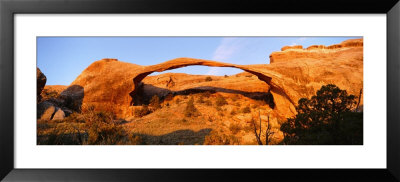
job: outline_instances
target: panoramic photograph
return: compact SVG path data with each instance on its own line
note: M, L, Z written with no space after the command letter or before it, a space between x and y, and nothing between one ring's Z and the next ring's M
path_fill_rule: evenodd
M217 37L37 37L37 117L36 140L38 145L363 145L363 37Z

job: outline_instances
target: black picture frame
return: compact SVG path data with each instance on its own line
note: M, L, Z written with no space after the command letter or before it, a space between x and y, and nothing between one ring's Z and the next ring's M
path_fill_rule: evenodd
M112 0L18 0L0 0L0 105L0 179L7 181L150 181L218 181L239 180L243 181L258 180L303 181L400 181L400 153L399 146L400 142L399 97L400 86L399 82L400 74L400 40L399 31L400 3L396 0L377 1L365 0L308 0L304 1L288 0L190 0L133 0L129 1L123 0L116 1ZM14 169L14 51L14 15L21 13L75 13L84 14L93 13L210 13L313 13L317 16L321 13L379 13L387 15L387 98L382 98L387 100L387 169L381 169L56 169Z

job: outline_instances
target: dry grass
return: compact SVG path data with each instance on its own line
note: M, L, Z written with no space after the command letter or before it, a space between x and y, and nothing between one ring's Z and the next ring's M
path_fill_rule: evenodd
M106 112L94 111L94 108L89 107L85 107L85 112L81 114L77 113L72 114L62 121L56 122L50 122L38 121L38 144L75 144L112 145L116 144L125 145L232 145L240 144L245 145L252 145L256 144L253 132L248 124L249 117L252 117L258 109L251 109L251 105L258 102L246 97L238 97L237 94L227 94L204 92L202 93L187 95L168 96L169 98L159 102L160 105L165 106L152 111L144 106L137 106L135 112L136 116L128 120L123 122L111 114ZM274 128L278 128L280 124L277 119ZM197 115L189 115L186 113L200 113ZM262 109L269 106L257 106ZM240 105L246 105L242 109ZM216 101L219 97L220 101ZM263 110L261 113L265 114Z

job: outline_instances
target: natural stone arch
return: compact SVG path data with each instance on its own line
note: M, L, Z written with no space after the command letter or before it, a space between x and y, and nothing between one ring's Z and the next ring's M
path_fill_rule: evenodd
M279 92L283 92L283 89L279 88L276 84L272 83L272 78L264 73L256 69L252 68L252 65L240 65L228 63L213 61L200 59L188 58L178 58L158 64L144 67L133 79L134 86L133 90L130 94L132 98L137 94L139 85L142 80L147 76L155 72L163 72L163 71L175 69L188 66L200 65L214 67L226 67L237 68L250 73L257 76L259 80L266 82L270 87L269 92L272 89ZM286 96L292 104L294 104L292 100L286 95ZM131 105L134 104L132 99Z

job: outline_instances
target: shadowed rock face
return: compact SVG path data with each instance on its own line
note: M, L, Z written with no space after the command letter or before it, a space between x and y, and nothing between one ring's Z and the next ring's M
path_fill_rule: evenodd
M41 71L38 67L37 69L37 101L38 103L41 99L41 93L46 83L47 78L46 77Z
M329 46L311 46L305 49L299 46L293 48L287 47L282 51L271 53L271 64L245 65L239 65L199 59L189 58L178 58L158 64L149 66L142 66L113 59L104 59L93 63L81 73L71 85L78 85L83 87L84 92L83 105L88 104L94 105L97 110L111 110L120 117L126 117L133 112L132 103L132 97L136 94L140 82L145 82L147 78L154 77L148 75L154 72L161 72L186 66L197 65L220 67L229 67L241 69L256 76L261 82L250 82L257 85L236 84L238 78L231 76L229 80L233 84L225 83L231 85L230 89L242 90L245 88L250 87L255 90L259 87L266 92L271 92L276 105L275 109L286 116L291 116L296 113L294 108L299 98L312 96L323 85L330 84L334 84L357 96L363 84L363 44L362 39L344 41L340 44ZM188 89L183 85L198 86L221 86L219 85L203 85L208 82L200 82L189 75L180 78L177 81L173 75L164 79L168 85L164 88L178 90ZM161 74L155 81L149 84L155 84L160 81ZM223 82L216 82L212 84L219 84ZM185 83L179 83L185 79ZM253 90L245 90L248 92Z

